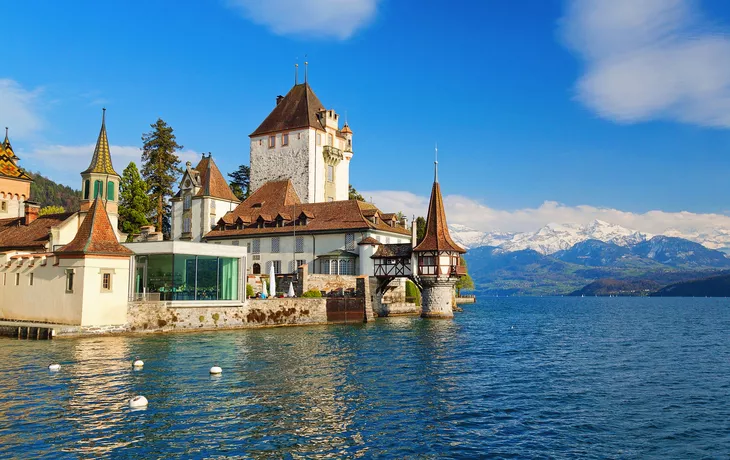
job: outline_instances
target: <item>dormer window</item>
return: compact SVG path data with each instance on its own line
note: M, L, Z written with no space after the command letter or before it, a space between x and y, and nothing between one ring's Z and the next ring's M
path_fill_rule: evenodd
M276 227L282 227L283 225L283 218L280 216L276 218Z
M276 144L276 137L275 135L271 135L270 137L269 135L269 140L268 142L269 148L274 148Z
M262 206L262 204L260 203L255 203L251 206L254 208L261 208Z

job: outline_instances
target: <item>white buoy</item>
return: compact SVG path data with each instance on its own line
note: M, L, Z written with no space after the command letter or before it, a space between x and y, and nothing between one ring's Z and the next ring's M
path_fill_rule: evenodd
M209 371L211 375L218 375L222 373L222 371L221 367L217 366L212 366Z
M143 396L135 396L135 397L129 400L129 407L132 408L140 408L147 407L148 405L148 400Z
M48 368L49 370L54 372L59 371L61 367L60 364L52 364L48 366Z
M144 366L144 362L141 360L138 359L133 362L133 367L138 368L140 368Z

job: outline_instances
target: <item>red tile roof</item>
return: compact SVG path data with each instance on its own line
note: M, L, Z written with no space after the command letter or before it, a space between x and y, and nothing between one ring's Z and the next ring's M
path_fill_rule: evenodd
M114 230L106 212L103 201L98 196L93 203L72 241L56 252L67 255L96 255L119 256L131 256L133 252L119 243Z
M205 155L194 169L199 172L199 177L201 189L196 196L208 196L238 202L238 198L234 195L222 174L213 160L211 156L205 157Z
M28 225L23 225L24 218L20 218L0 219L0 251L13 250L27 250L36 251L45 249L50 239L50 234L51 228L60 224L73 215L75 213L61 213L59 214L49 214L40 216Z
M324 129L317 115L321 111L326 110L311 88L308 83L296 84L277 105L261 124L250 136L251 137L287 130L306 128L310 127L322 130Z
M329 232L341 230L378 230L410 236L410 231L401 227L392 227L380 221L376 225L363 216L363 209L374 209L377 213L377 208L372 204L351 200L316 203L301 203L290 180L268 182L261 187L235 209L224 216L221 220L228 225L233 225L239 217L245 222L252 222L252 225L240 229L230 228L213 230L205 236L210 239L261 234L293 232L294 220L285 221L282 227L268 226L258 229L256 220L261 217L267 222L279 214L298 217L303 214L307 216L307 225L296 225L296 232Z
M414 249L414 251L452 251L465 254L466 250L457 244L451 239L447 224L445 211L438 181L434 181L431 194L426 225L426 232L422 241Z

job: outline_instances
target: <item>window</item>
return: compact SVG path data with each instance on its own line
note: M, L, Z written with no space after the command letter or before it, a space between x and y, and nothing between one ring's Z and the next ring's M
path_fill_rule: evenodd
M275 260L271 262L273 265L275 274L280 274L281 272L281 261L279 260Z
M255 254L259 254L260 252L260 239L257 238L252 241L252 253Z
M187 193L184 197L183 209L186 210L192 209L191 208L192 200L192 196L188 194Z
M114 201L115 197L115 191L114 182L110 181L107 184L107 199L113 201Z
M190 233L191 231L191 219L188 217L187 217L183 219L183 233Z
M211 215L210 218L210 227L211 229L215 228L216 224L216 219L215 215Z
M251 244L249 241L247 244L246 242L247 253L250 254L251 252Z
M278 237L272 237L271 242L271 252L274 253L279 253L280 251L280 238Z
M73 293L74 285L74 271L71 269L67 269L66 272L66 292L69 293Z
M332 134L328 134L328 146L333 146L333 138Z
M111 292L112 290L112 274L109 272L103 272L102 275L102 282L101 291L104 292Z
M84 199L87 200L89 199L90 187L90 181L91 180L87 179L84 184Z
M34 282L34 273L30 273L29 276L29 285L32 286L33 286Z
M212 200L210 204L210 208L211 214L214 214L216 210L216 201L214 200Z
M6 212L8 209L7 201L0 201L0 211Z
M330 261L328 260L323 260L321 263L321 268L322 274L330 274Z
M233 246L238 246L240 245L240 241L236 240L235 239L232 243Z
M338 261L336 260L331 260L330 263L330 274L337 275L338 273Z
M276 136L274 135L270 136L269 137L269 148L274 148L276 143Z
M316 145L321 145L322 141L320 132L319 134L318 132L316 135Z
M351 251L355 249L355 244L354 242L355 238L353 233L347 233L345 236L345 249L349 251Z
M304 237L300 236L296 236L295 247L295 252L298 253L303 253L304 251Z
M16 273L15 276L15 284L17 287L20 283L20 273Z
M306 260L300 259L299 258L296 262L296 265L295 269L299 269L297 268L301 267L306 264Z
M94 183L94 198L101 197L103 196L103 181L97 179Z
M253 274L261 274L261 267L259 263L254 263L252 267L252 270Z
M328 165L327 168L327 181L329 182L333 182L334 180L334 168L332 165Z
M289 144L289 135L288 133L284 133L283 135L282 133L282 146L285 146Z

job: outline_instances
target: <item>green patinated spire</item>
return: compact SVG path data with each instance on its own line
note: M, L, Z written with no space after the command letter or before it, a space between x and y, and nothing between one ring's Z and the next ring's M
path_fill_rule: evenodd
M113 168L109 146L105 124L105 113L106 109L104 107L103 112L101 131L98 138L92 159L90 165L82 174L95 173L105 174L119 176L119 175Z

